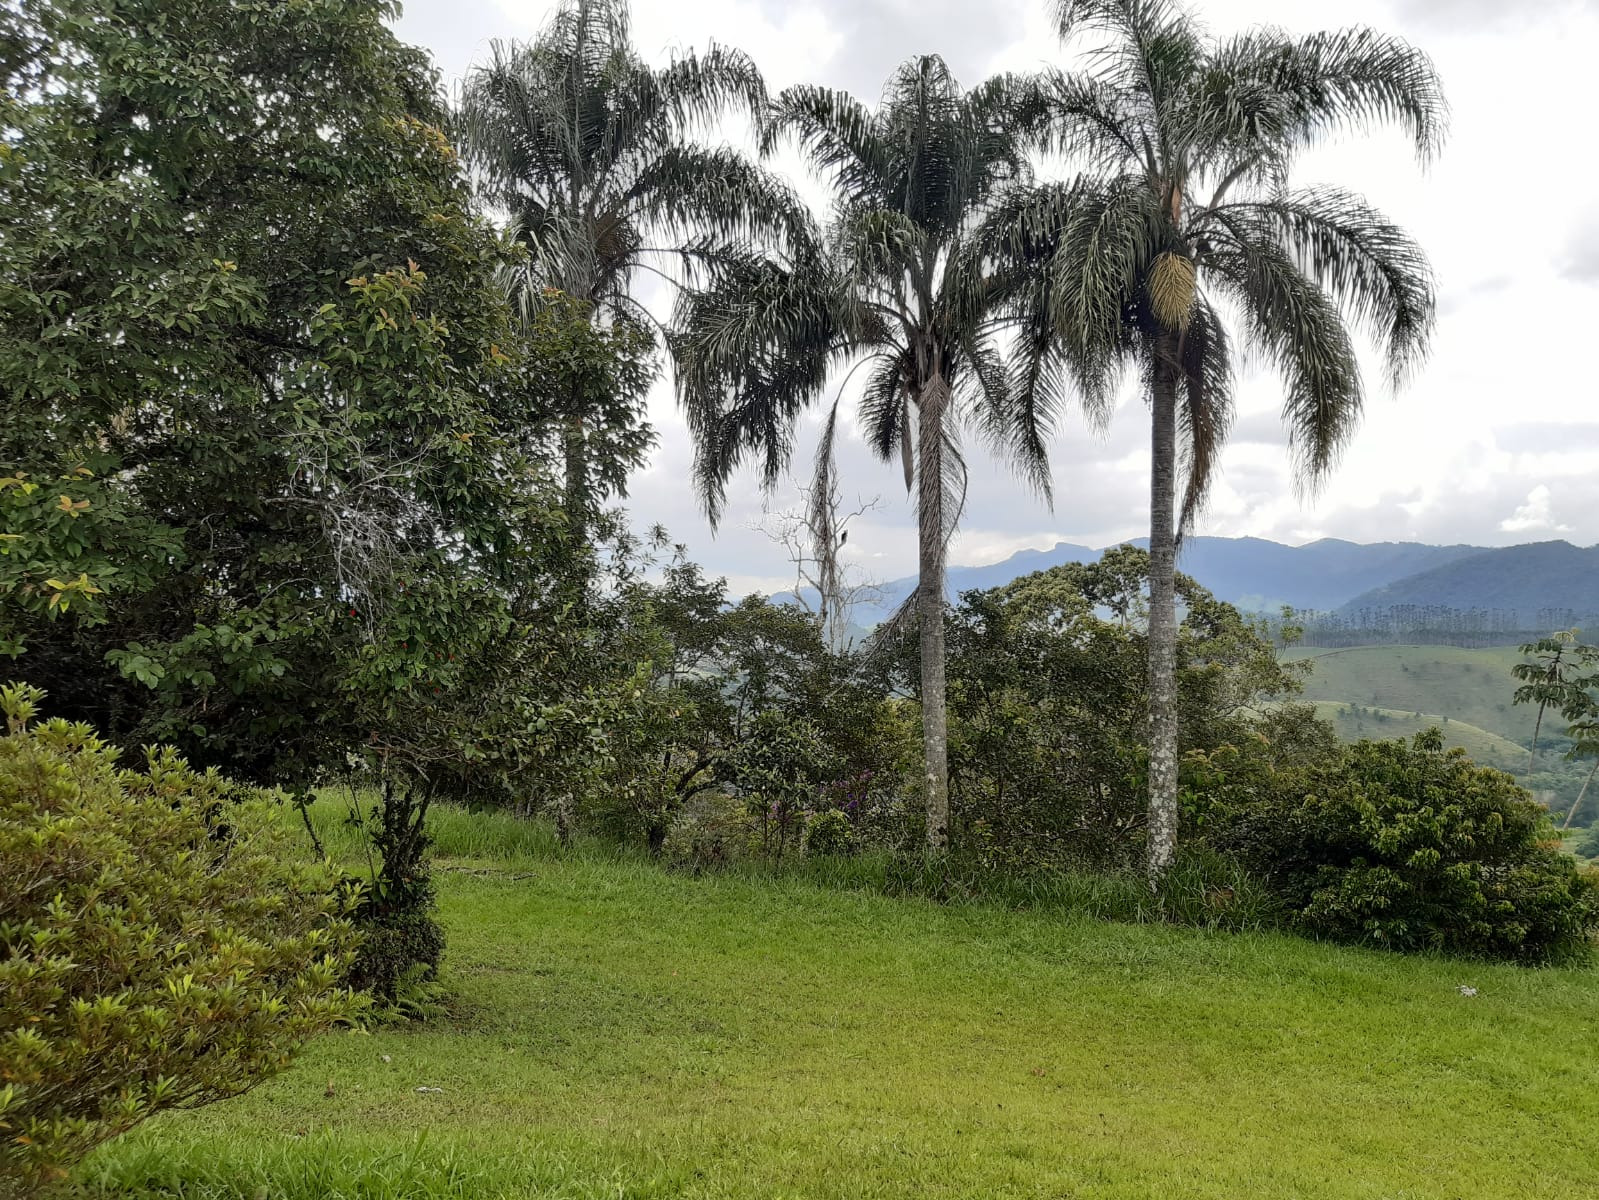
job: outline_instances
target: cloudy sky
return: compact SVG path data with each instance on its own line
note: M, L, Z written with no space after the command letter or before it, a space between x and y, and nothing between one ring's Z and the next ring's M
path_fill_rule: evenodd
M1328 535L1359 541L1413 540L1490 545L1563 538L1584 546L1599 542L1599 391L1584 347L1599 334L1599 193L1586 169L1599 0L1202 0L1201 12L1218 33L1269 22L1304 32L1334 24L1366 24L1405 35L1435 57L1453 110L1442 159L1423 172L1396 136L1333 147L1306 161L1301 176L1352 187L1414 231L1432 256L1441 288L1440 321L1430 362L1404 391L1394 396L1372 378L1366 421L1335 477L1312 499L1295 494L1278 417L1281 391L1269 374L1245 375L1240 392L1240 417L1202 534L1259 536L1295 544ZM714 39L751 53L773 88L814 81L875 98L892 66L913 54L939 52L964 82L1061 61L1040 0L634 0L635 42L654 62ZM1007 473L974 453L970 498L951 561L976 565L1063 540L1098 546L1143 533L1147 523L1147 410L1130 394L1104 439L1078 426L1065 428L1054 447L1056 504L1050 511ZM779 509L795 500L792 491L764 498L750 475L734 482L728 515L714 536L685 485L692 451L665 382L651 399L661 443L653 464L631 482L629 505L640 522L664 522L701 562L742 590L786 584L784 555L752 527L766 502ZM448 83L458 77L494 38L529 36L549 13L553 0L408 0L397 30L432 51ZM846 487L883 505L850 534L861 567L883 580L914 573L913 518L895 467L877 464L856 440L843 451Z

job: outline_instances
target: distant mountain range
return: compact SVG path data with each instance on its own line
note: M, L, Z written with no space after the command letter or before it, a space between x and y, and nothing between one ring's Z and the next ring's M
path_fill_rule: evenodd
M1530 629L1541 614L1565 610L1581 615L1599 614L1599 546L1583 549L1561 540L1499 548L1462 545L1441 546L1410 542L1363 544L1329 538L1294 547L1256 538L1195 537L1186 540L1177 566L1224 600L1251 611L1275 612L1282 607L1350 615L1398 606L1516 610ZM964 590L994 588L1021 576L1069 562L1095 561L1103 551L1063 542L1048 550L1020 552L995 565L950 568L947 587L952 601ZM888 616L915 589L915 576L886 583L882 603L856 612L858 623L869 627ZM1131 543L1146 547L1147 538Z

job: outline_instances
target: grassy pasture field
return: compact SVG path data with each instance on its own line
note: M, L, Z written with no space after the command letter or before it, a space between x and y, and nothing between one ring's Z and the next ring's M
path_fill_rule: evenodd
M1333 725L1342 740L1408 738L1429 728L1438 728L1444 737L1445 745L1462 747L1474 761L1506 771L1519 772L1527 767L1529 754L1527 750L1501 736L1437 713L1404 711L1367 705L1357 710L1341 701L1312 701L1320 717Z
M1599 972L1531 970L1325 946L1277 934L1235 934L1094 920L1060 905L1024 911L976 903L937 904L756 874L688 877L590 847L557 854L541 825L447 811L437 814L441 912L448 931L449 1012L422 1023L330 1035L313 1044L290 1071L233 1102L163 1117L94 1155L78 1177L89 1196L202 1200L510 1200L925 1198L1424 1200L1571 1198L1599 1194L1599 1091L1592 1083L1599 1033ZM317 814L336 853L354 846L326 802Z
M1521 658L1514 646L1474 649L1435 645L1381 645L1331 649L1296 647L1284 651L1285 659L1314 663L1304 691L1304 699L1392 710L1407 716L1418 712L1443 717L1520 745L1529 743L1537 713L1532 706L1511 704L1516 684L1510 669ZM1400 735L1367 728L1360 736L1379 737ZM1555 732L1546 721L1545 737ZM1464 729L1454 736L1472 737Z

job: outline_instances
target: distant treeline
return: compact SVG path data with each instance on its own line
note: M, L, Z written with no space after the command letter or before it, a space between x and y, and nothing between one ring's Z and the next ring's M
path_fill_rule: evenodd
M1530 613L1511 608L1459 608L1436 605L1401 604L1383 607L1364 607L1354 611L1295 611L1290 622L1302 628L1301 645L1331 648L1359 645L1415 643L1438 644L1472 648L1522 644L1543 637L1555 630L1599 626L1599 615L1566 608L1543 608Z

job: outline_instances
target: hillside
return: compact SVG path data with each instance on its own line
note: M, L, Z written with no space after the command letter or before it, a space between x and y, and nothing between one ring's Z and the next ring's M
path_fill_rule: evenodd
M1285 605L1300 609L1331 610L1372 589L1481 553L1481 547L1393 543L1363 544L1326 538L1295 547L1256 538L1195 537L1186 540L1178 566L1223 599L1250 610L1274 612ZM952 601L964 590L998 587L1024 575L1068 562L1094 561L1103 551L1063 541L1048 550L1025 550L993 565L950 567L947 588ZM859 614L867 626L886 617L915 589L915 576L887 582L882 603ZM1148 539L1137 539L1130 544L1145 546Z
M1476 762L1516 774L1528 766L1529 750L1498 735L1441 714L1411 711L1323 700L1314 702L1319 716L1333 725L1342 740L1409 738L1430 728L1439 728L1446 746L1462 748Z
M1305 699L1382 708L1405 714L1435 714L1517 744L1530 744L1536 713L1533 708L1510 703L1516 685L1510 669L1521 658L1514 647L1467 649L1444 646L1384 645L1330 650L1294 648L1283 653L1286 659L1313 661L1314 667L1303 692Z
M548 852L450 862L440 878L453 1012L416 1026L325 1036L287 1073L231 1102L165 1117L93 1157L79 1179L100 1200L523 1200L841 1200L1146 1200L1150 1197L1458 1200L1463 1197L1563 1200L1592 1193L1599 1101L1579 1050L1599 1040L1599 976L1591 970L1528 970L1325 946L1289 937L1114 924L1059 910L1018 912L827 889L790 878L668 875L650 864ZM441 854L460 853L459 838L443 837Z
M1558 623L1537 619L1546 610L1572 610L1579 618L1599 612L1599 546L1582 549L1562 540L1485 550L1392 581L1361 593L1341 606L1345 614L1404 605L1517 610L1528 629Z

